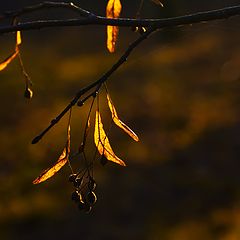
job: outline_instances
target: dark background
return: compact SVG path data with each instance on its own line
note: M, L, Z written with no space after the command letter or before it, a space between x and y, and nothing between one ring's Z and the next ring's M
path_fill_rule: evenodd
M16 60L10 64L8 68L0 73L0 239L71 239L202 240L240 240L240 192L239 188L240 176L239 172L240 164L240 120L240 49L239 16L229 19L164 30L160 31L139 46L124 65L109 79L108 86L120 117L140 136L140 143L135 143L119 129L112 127L110 141L117 155L127 163L127 167L123 168L110 163L103 167L97 162L94 166L94 175L98 184L97 191L98 201L89 215L79 211L70 198L73 187L68 181L70 170L66 167L54 177L45 183L35 186L31 182L44 169L52 165L57 159L66 141L67 116L36 145L31 145L31 139L43 129L69 101L74 94L82 87L97 79L111 66L126 48L138 35L127 28L121 29L116 54L109 54L105 49L105 27L99 26L61 28L36 30L23 33L22 55L25 65L34 83L34 97L30 102L23 98L24 80ZM240 3L239 1L171 1L164 1L165 8L161 8L146 0L143 7L142 17L168 17L229 6ZM89 106L89 102L82 108L74 108L72 130L72 146L75 150L81 141L83 128ZM60 10L52 10L25 16L21 21L27 21L39 18L54 18L77 17L73 13ZM0 36L0 56L3 60L14 48L14 34L5 34ZM104 16L107 1L77 1L80 6ZM18 1L10 0L0 2L0 12L15 9L41 1ZM122 17L134 17L140 1L122 1L123 8ZM107 128L110 116L105 104L104 94L101 94L104 119ZM92 130L88 140L89 156L94 152Z

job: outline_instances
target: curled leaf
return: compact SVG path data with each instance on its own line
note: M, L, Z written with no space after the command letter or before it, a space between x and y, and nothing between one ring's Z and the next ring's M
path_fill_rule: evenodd
M115 50L115 48L117 39L119 30L118 26L107 26L107 48L112 54ZM106 17L109 18L118 18L120 15L122 7L121 4L120 0L109 0L106 9Z
M121 159L117 157L113 151L109 142L109 140L104 130L99 111L96 111L96 118L95 125L94 138L95 144L98 150L100 155L104 155L108 160L116 163L122 166L126 166L126 164Z
M126 132L133 140L138 141L139 141L139 139L137 135L124 123L120 120L118 116L115 108L109 94L107 94L108 105L110 110L112 114L112 118L115 124Z
M53 167L47 169L38 177L33 181L33 184L38 184L45 181L54 175L67 163L68 159L67 151L67 147L65 147L61 155L56 163Z

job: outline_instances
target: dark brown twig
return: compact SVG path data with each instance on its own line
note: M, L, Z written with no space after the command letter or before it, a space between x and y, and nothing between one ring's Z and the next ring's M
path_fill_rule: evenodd
M96 81L89 85L79 91L71 101L65 108L56 118L51 121L50 125L37 136L32 140L32 144L34 144L41 140L41 139L54 125L58 123L61 119L78 101L82 96L91 90L94 89L91 94L87 95L90 96L97 93L103 83L106 82L109 77L127 60L127 58L136 47L142 42L152 33L157 30L155 28L151 28L142 35L135 41L131 44L130 44L128 48L124 53L112 67L100 78ZM82 105L89 97L82 100L81 101Z
M56 20L45 20L28 22L24 23L20 23L14 26L10 25L8 26L4 26L0 28L0 33L14 32L18 30L24 31L37 29L54 27L73 26L96 25L107 25L127 27L152 27L156 28L161 29L168 27L173 27L181 25L187 25L197 23L229 18L230 17L240 15L240 5L235 5L237 6L233 6L220 9L202 12L181 16L177 17L161 19L129 19L127 18L111 19L99 16L95 16L94 14L87 12L85 18L78 19Z
M56 118L52 120L48 127L32 140L32 144L37 143L54 125L58 123L61 119L78 101L82 104L92 96L96 96L103 83L105 83L110 76L127 60L127 58L135 48L149 36L154 31L168 27L172 27L215 20L220 19L225 19L233 16L240 15L240 5L209 11L201 12L183 16L163 19L128 19L124 18L114 19L110 19L95 15L71 3L59 2L61 3L53 2L45 2L40 4L27 7L16 11L8 12L2 15L2 18L14 18L30 12L51 8L65 8L73 10L79 13L82 18L78 19L56 20L47 20L27 22L9 26L4 26L0 28L0 33L14 32L19 30L23 31L50 27L69 26L96 25L108 25L130 27L146 27L149 29L129 46L122 56L118 60L102 77L80 90L66 107ZM85 94L89 94L85 98L81 99Z
M62 8L71 10L77 13L81 16L86 17L88 17L93 14L83 9L76 5L71 2L53 2L47 1L38 4L24 7L24 8L12 11L8 11L0 15L0 19L11 18L19 17L23 15L41 10L44 10L52 8L56 9L58 8Z

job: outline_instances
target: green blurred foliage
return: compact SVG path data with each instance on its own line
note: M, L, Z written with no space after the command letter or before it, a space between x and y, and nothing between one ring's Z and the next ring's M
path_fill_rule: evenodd
M121 29L117 53L112 55L107 53L105 45L105 27L62 28L28 32L23 33L22 55L25 65L34 83L34 98L30 101L23 99L24 81L16 60L0 75L1 126L0 135L0 240L25 239L95 239L200 240L205 239L234 240L240 238L240 211L239 170L240 142L239 113L240 103L239 93L240 85L240 51L239 16L231 19L165 30L160 31L141 45L128 60L108 81L108 86L119 115L140 137L140 143L134 143L116 127L112 127L110 137L112 145L117 155L124 159L128 166L125 169L110 163L103 167L97 162L94 168L94 174L98 184L97 191L98 201L91 214L80 213L70 199L72 187L68 181L69 169L66 167L53 178L37 187L30 183L44 169L52 165L56 161L64 146L66 139L67 116L36 145L30 145L31 139L43 129L64 107L79 89L100 77L116 60L137 35L129 29ZM174 16L180 14L233 4L239 1L216 1L165 1L166 9L159 9L150 2L145 2L143 16L148 17ZM89 106L88 102L83 108L74 107L73 111L72 132L73 149L79 145ZM14 47L14 34L0 36L1 51L0 56L3 60ZM104 15L106 1L96 2L81 1L82 6ZM124 16L134 16L139 1L125 1L123 1ZM111 119L103 93L101 95L101 103L106 127ZM2 10L18 7L31 1L17 2L13 0L2 4ZM88 142L89 154L94 152L92 129Z

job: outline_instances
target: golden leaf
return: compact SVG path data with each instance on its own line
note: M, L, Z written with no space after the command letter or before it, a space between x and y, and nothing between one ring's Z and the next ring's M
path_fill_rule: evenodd
M17 49L15 52L8 57L1 63L0 64L0 71L4 70L11 61L17 56L18 52Z
M45 181L54 175L66 164L68 160L67 147L65 147L61 155L58 160L54 166L50 168L45 170L40 176L33 181L33 184L38 184Z
M1 63L0 64L0 71L4 70L12 60L16 57L19 52L19 48L18 47L21 43L21 33L22 32L18 31L16 33L16 43L15 52L13 53L9 56Z
M112 54L115 50L115 47L118 35L119 30L118 26L107 26L107 48ZM120 15L122 7L121 4L120 0L109 0L106 9L106 17L109 18L118 18Z
M137 135L124 123L120 120L118 116L115 108L109 94L107 94L108 105L110 110L112 114L112 118L115 124L126 132L133 140L138 141L139 141L139 139Z
M100 154L100 155L104 155L108 160L116 163L122 166L126 166L126 164L121 159L116 156L112 149L107 136L104 130L99 111L96 111L96 118L95 125L94 138L95 144Z
M67 132L67 139L66 146L63 151L58 160L54 165L53 167L49 168L44 171L43 172L40 176L33 181L33 184L38 184L45 181L54 175L68 162L68 158L70 153L70 135L71 137L70 130L70 123L69 121Z
M21 33L22 32L18 31L16 33L16 45L20 45L22 42L21 37Z

